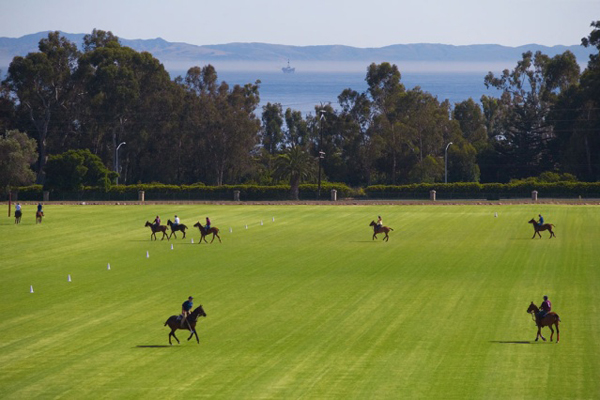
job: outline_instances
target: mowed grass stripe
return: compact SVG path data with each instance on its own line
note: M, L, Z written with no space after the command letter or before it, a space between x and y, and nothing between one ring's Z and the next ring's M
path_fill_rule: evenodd
M330 206L160 206L137 207L95 206L49 206L43 226L13 226L3 222L0 229L16 240L0 250L0 256L9 261L1 265L0 390L9 398L66 396L73 398L91 397L330 398L398 397L485 398L537 398L558 393L559 397L592 398L598 391L593 379L599 374L597 322L589 318L589 306L598 301L597 247L598 207L536 206ZM221 230L222 244L190 244L200 236L194 227L185 240L149 242L150 231L142 225L158 213L165 220L177 213L188 226L209 216ZM560 346L531 345L536 331L524 308L547 291L564 321ZM179 313L179 304L191 293L204 305L209 317L199 322L200 345L187 341L186 331L177 331L182 344L166 348L168 329L161 326L169 315ZM557 239L531 239L534 230L525 222L540 212L557 227ZM380 213L393 229L389 244L372 240L368 223ZM40 289L29 295L29 283L35 280ZM533 370L540 380L529 380ZM74 282L65 282L70 272Z

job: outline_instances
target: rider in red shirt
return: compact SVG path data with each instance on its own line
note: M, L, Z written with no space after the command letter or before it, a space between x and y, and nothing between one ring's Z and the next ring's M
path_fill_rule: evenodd
M544 300L540 306L540 311L538 315L540 319L544 318L551 310L552 306L551 307L551 303L549 300L547 295L543 296Z

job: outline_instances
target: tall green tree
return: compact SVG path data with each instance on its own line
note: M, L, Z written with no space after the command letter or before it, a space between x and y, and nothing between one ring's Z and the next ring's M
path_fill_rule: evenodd
M494 143L496 150L506 158L508 170L512 178L537 175L545 170L553 169L557 160L549 150L549 144L555 136L552 126L548 121L550 109L557 99L557 94L575 84L579 75L579 67L573 54L568 51L551 58L538 51L534 54L530 52L523 53L522 58L511 72L507 68L497 77L490 71L484 81L486 87L495 87L503 92L501 100L506 111L502 117L502 138Z
M32 184L35 180L35 174L30 165L37 160L36 142L25 134L16 130L9 130L0 135L0 190L4 190L7 186L22 186Z
M600 118L600 21L595 21L591 23L592 31L587 37L582 38L582 45L586 47L595 47L599 52L590 55L587 66L581 75L579 85L570 87L566 90L560 92L559 98L552 110L550 118L556 131L557 137L555 145L556 152L560 155L560 167L562 171L574 174L581 180L592 181L600 181L600 154L597 150L600 146Z
M47 157L47 142L51 122L57 113L61 113L63 108L67 108L72 104L75 95L73 75L76 68L79 52L76 45L63 37L58 31L49 33L47 38L41 39L39 43L39 52L31 53L24 57L15 57L9 67L5 83L18 99L18 111L26 114L34 129L38 147L37 179L38 183L42 183L44 179L44 168Z

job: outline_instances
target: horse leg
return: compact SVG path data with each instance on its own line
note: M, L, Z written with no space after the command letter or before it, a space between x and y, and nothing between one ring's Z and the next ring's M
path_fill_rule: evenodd
M169 344L172 345L171 337L174 337L177 341L179 345L180 343L180 342L178 338L176 337L175 332L176 328L171 327L171 332L169 334Z
M186 235L186 234L185 230L182 230L183 234L182 240L183 239L185 239Z
M372 239L373 240L377 239L376 238L376 235L378 234L374 233Z
M558 322L555 323L557 334L557 341L556 343L560 342L559 341L559 327Z
M552 343L553 339L554 329L553 330L552 325L553 324L549 325L550 331L551 329L551 335L550 340Z

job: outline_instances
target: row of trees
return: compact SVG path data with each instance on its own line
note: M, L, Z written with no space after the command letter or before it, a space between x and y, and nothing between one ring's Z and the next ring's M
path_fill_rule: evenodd
M360 93L350 88L339 94L339 110L328 104L315 106L315 113L307 116L277 104L266 104L258 115L260 81L231 87L218 79L216 70L211 65L190 68L184 77L171 78L159 61L146 52L140 53L122 45L113 33L95 30L84 38L82 50L55 31L39 42L39 51L13 59L0 91L0 132L18 130L35 139L37 146L36 181L44 184L49 155L58 155L72 149L89 149L90 154L99 157L106 167L119 170L121 183L153 182L188 184L199 182L218 185L249 182L271 184L287 178L294 185L317 176L317 165L322 166L323 178L355 186L443 181L445 154L448 150L449 181L502 182L538 175L545 171L568 172L583 180L595 181L600 177L600 20L581 44L598 48L599 55L592 55L583 74L573 54L569 51L551 58L541 53L525 52L513 70L487 74L483 84L502 90L501 98L482 96L480 105L471 99L453 105L417 88L405 89L397 66L386 63L369 65L366 75L367 91ZM66 168L52 168L52 175Z

